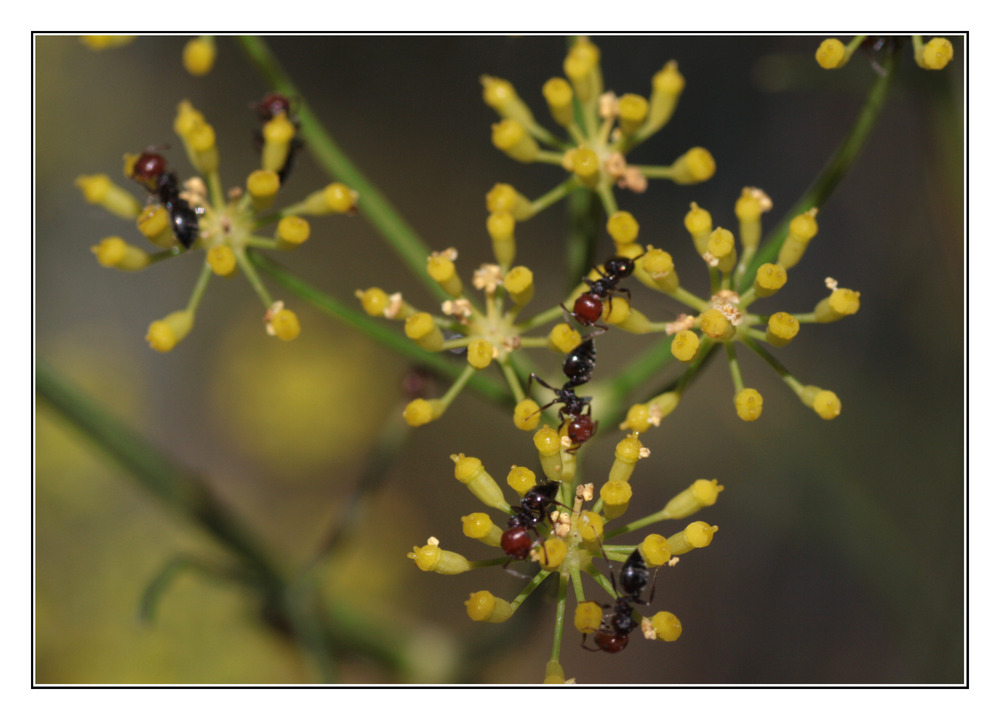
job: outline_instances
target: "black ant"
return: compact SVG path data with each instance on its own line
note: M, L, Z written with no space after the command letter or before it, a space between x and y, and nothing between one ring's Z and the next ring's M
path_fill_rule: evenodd
M591 397L581 397L577 396L574 389L577 384L572 379L559 388L553 387L532 372L528 380L536 380L545 387L556 393L556 398L539 409L538 413L556 403L562 403L559 414L560 423L565 422L568 416L567 435L573 445L578 446L594 435L599 424L590 417L590 405Z
M596 349L592 339L588 338L582 342L567 354L563 364L564 375L568 378L572 387L582 385L590 380L596 361Z
M567 354L563 364L563 371L568 380L560 389L550 385L534 373L529 376L529 381L536 380L545 387L556 393L556 398L539 409L538 413L556 403L562 403L563 407L559 411L560 423L565 422L568 415L567 435L572 444L577 446L592 437L597 428L597 424L590 416L590 397L577 397L574 388L588 382L592 375L596 360L596 349L592 339L587 338Z
M613 604L603 606L611 609L603 617L594 639L596 648L586 646L586 635L584 635L582 647L591 651L602 651L610 653L620 652L627 646L630 633L641 624L634 620L632 604L648 605L652 601L653 591L648 602L640 599L641 594L649 582L649 571L637 547L626 560L621 569L618 583L616 585L613 572L610 576L615 592L620 594ZM622 585L619 591L618 584Z
M279 93L269 93L260 101L251 104L262 126L283 113L296 128L296 135L291 141L287 158L278 173L279 181L283 185L293 166L296 153L303 147L303 143L298 136L299 123L296 117L291 113L291 101L285 96ZM254 136L254 142L257 153L262 150L264 143L263 130L256 130Z
M526 559L537 541L531 538L529 531L533 532L540 544L540 534L536 527L548 516L549 508L557 503L555 497L561 483L555 481L551 481L533 486L524 495L520 505L512 507L513 513L508 522L508 529L501 535L501 548L509 557L507 563L514 559L521 560Z
M606 327L597 324L603 312L603 299L612 297L612 293L623 294L631 303L631 294L627 288L618 288L618 283L632 274L634 270L634 259L622 256L616 256L605 262L603 269L596 268L600 276L597 280L583 279L590 287L589 291L581 294L576 300L571 314L565 307L563 309L582 325L589 326L596 326L606 331Z
M167 163L163 156L151 151L146 151L139 155L131 167L131 178L147 189L150 193L155 194L169 213L172 227L176 239L188 250L193 244L198 235L198 214L180 195L175 174L167 171Z

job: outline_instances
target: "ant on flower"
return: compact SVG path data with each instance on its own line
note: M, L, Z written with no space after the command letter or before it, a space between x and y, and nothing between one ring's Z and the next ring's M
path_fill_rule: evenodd
M541 543L541 537L536 526L548 518L549 508L559 503L554 499L561 483L551 481L533 486L524 495L520 505L512 507L513 513L508 522L508 529L501 535L501 547L509 558L504 567L513 559L522 560L528 557L532 547ZM532 540L528 531L534 532L536 538Z
M627 646L630 633L641 624L634 620L632 604L649 605L654 594L651 590L649 601L642 601L639 597L649 582L649 571L637 547L627 558L620 571L619 583L615 582L614 573L609 573L612 584L618 597L613 604L602 606L611 611L604 614L594 639L597 648L587 647L585 634L581 646L590 651L602 651L610 653L620 652Z
M167 171L167 163L164 157L157 153L147 150L133 160L127 174L134 180L148 190L151 194L156 195L169 214L174 235L178 241L188 250L193 245L198 233L198 213L181 197L175 174Z
M634 259L622 256L616 256L606 261L603 268L595 268L600 276L597 280L582 279L590 288L589 292L582 293L576 300L571 314L564 306L563 310L583 326L597 326L603 333L607 328L598 324L604 309L603 298L611 298L613 293L623 295L631 302L631 294L627 288L619 288L618 284L634 272Z
M251 108L255 111L262 127L254 132L254 140L255 148L259 153L264 146L264 136L263 127L274 119L283 114L295 129L295 135L291 140L287 156L282 166L277 172L280 183L284 184L293 167L296 154L303 147L303 143L298 137L299 124L298 120L292 113L290 100L285 96L279 93L268 93L261 101L252 103Z

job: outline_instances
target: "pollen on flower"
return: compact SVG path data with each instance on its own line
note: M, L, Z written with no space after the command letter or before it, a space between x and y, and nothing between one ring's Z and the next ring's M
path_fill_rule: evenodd
M706 181L715 174L716 166L713 156L706 148L696 147L691 149L675 162L672 167L674 171L672 178L677 184L694 184Z
M308 221L303 218L296 216L286 216L279 221L276 232L276 236L278 240L290 246L298 246L305 242L310 236L311 229Z
M556 123L564 127L570 126L573 122L573 92L571 86L565 79L556 77L549 80L543 85L542 91L552 116Z
M193 326L194 316L192 312L184 310L172 313L161 320L154 321L149 327L146 339L149 343L151 348L159 352L169 352L188 334Z
M735 329L723 312L716 308L710 308L701 314L700 319L700 326L702 330L706 335L714 340L728 340L732 338L735 333Z
M513 418L515 427L521 430L530 431L536 429L540 421L541 416L540 407L535 401L530 398L526 398L517 404L515 408Z
M603 615L603 611L600 605L594 602L589 601L577 604L574 614L574 626L580 633L589 634L595 632L600 627Z
M918 65L924 69L939 70L945 68L953 58L954 52L951 42L944 38L932 38L923 48L917 57Z
M608 220L606 226L607 230L618 248L619 247L627 246L636 241L639 231L639 225L632 214L626 211L616 211Z
M768 318L768 322L766 338L768 343L774 346L779 347L786 345L789 342L798 334L800 327L799 321L787 312L778 312L773 314Z
M672 613L666 611L662 611L655 614L650 621L658 639L669 642L677 640L680 636L682 631L682 626L680 620Z
M421 398L417 398L408 403L403 413L403 417L406 423L412 427L418 427L426 424L438 418L445 411L445 405L440 399L433 399L429 400Z
M273 335L284 341L290 341L298 337L301 329L299 321L296 314L292 311L279 306L280 302L267 311L265 317L265 323L266 329L269 335Z
M214 273L219 276L229 276L233 274L236 268L236 260L235 255L230 247L225 245L212 247L206 254L206 261Z
M669 501L663 510L664 517L671 519L680 519L691 515L705 507L713 505L716 501L718 495L725 487L718 484L717 480L699 479Z
M500 265L485 263L480 266L473 274L473 285L476 289L484 291L489 294L493 294L496 290L503 280L503 274Z
M463 556L457 553L441 549L437 542L429 543L422 547L414 546L413 551L407 554L408 558L414 560L418 568L423 571L447 575L453 575L462 573L471 569L471 563Z
M112 182L106 174L77 176L75 183L82 192L87 203L101 205L106 210L119 217L130 220L136 218L142 210L142 206L136 198L129 192Z
M468 615L473 621L482 622L499 623L508 620L512 615L515 609L506 601L496 597L487 591L480 591L470 594L469 598L465 603Z
M507 478L507 484L518 493L519 496L523 496L527 491L536 485L536 474L528 468L521 466L512 466Z
M539 147L537 143L527 132L521 123L511 118L506 118L497 123L492 125L492 141L494 146L516 161L527 163L535 162L539 153Z
M672 558L668 540L660 534L649 534L639 545L639 549L646 564L652 567L658 567L667 563Z
M566 323L561 323L554 326L550 332L549 337L549 347L560 353L565 354L570 352L581 344L582 340L581 334Z
M755 277L754 289L757 297L767 297L772 295L782 288L787 283L787 271L780 265L769 263L764 263L757 270Z
M762 414L763 402L763 398L757 390L750 388L745 388L738 393L734 398L734 402L738 416L745 421L753 421L759 418Z
M700 341L696 333L690 330L683 330L675 334L671 343L671 353L674 357L683 362L689 362L694 359L700 346Z
M835 69L843 66L849 58L843 43L837 39L831 38L823 41L818 48L815 54L816 61L823 69Z
M479 338L470 343L467 350L467 360L470 365L477 369L482 369L487 368L498 352L495 348L489 341Z
M200 76L208 74L214 65L216 54L216 47L213 37L198 37L190 40L185 44L182 54L182 63L184 67L191 75Z

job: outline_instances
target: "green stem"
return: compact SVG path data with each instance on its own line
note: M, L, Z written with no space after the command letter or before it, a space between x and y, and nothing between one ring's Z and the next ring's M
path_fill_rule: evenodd
M829 197L855 161L868 138L882 110L898 64L899 48L886 55L883 66L884 74L878 74L856 118L847 135L816 179L769 235L746 270L739 287L740 292L745 292L752 284L757 268L766 262L772 262L778 255L792 219L814 207L820 208Z
M434 296L444 300L448 296L426 273L427 258L430 254L428 247L389 202L353 163L335 142L312 111L301 93L263 40L257 37L241 36L238 40L247 57L269 85L287 96L297 99L296 111L301 125L301 133L306 142L306 147L320 165L333 177L343 182L359 193L358 209Z
M387 327L382 323L318 290L267 257L251 250L246 253L251 262L297 296L311 303L325 313L357 329L392 352L439 373L443 376L457 378L467 365L440 353L432 353L422 350L397 330ZM482 373L477 373L469 380L469 385L485 398L502 405L514 406L513 397L503 384Z

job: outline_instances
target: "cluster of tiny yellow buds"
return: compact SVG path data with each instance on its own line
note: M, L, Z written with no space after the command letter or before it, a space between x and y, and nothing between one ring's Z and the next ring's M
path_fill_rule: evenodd
M113 236L104 239L97 245L91 248L99 263L105 267L131 271L142 269L150 263L151 256L146 252L134 246L127 244L121 237Z
M469 571L472 567L470 562L463 556L457 553L441 549L438 540L432 537L422 548L414 546L413 551L407 554L408 558L414 560L418 568L423 571L447 575L454 575Z
M123 170L126 177L140 185L147 194L146 208L129 192L110 181L106 175L81 176L75 181L88 202L100 205L117 216L134 221L141 235L167 252L150 254L116 237L106 238L92 249L100 264L124 270L137 270L180 253L181 249L206 251L206 259L186 310L152 324L147 337L152 348L166 353L190 332L197 309L211 275L227 277L241 269L265 306L264 325L268 334L286 341L296 338L302 329L296 314L271 298L248 258L248 249L263 248L286 250L298 247L310 237L310 224L295 213L350 212L358 196L345 186L336 182L295 206L274 214L280 218L271 239L257 230L268 221L254 215L272 205L281 184L276 170L258 170L248 177L245 191L238 187L224 191L219 174L219 156L214 129L202 113L187 100L179 102L172 126L182 141L189 161L200 174L181 181L162 155L154 149L124 155ZM199 38L190 44L192 54L205 50L205 43L214 46L211 38Z
M149 327L146 338L152 349L163 353L171 351L192 329L194 320L194 314L188 310L173 312L161 320L154 321Z
M138 217L142 209L142 204L129 192L116 184L105 174L85 175L77 177L75 184L80 188L86 201L91 204L99 205L109 212L123 219L132 220Z
M203 76L209 73L214 65L217 51L214 36L200 36L190 40L185 44L182 54L182 64L187 72L195 76Z

